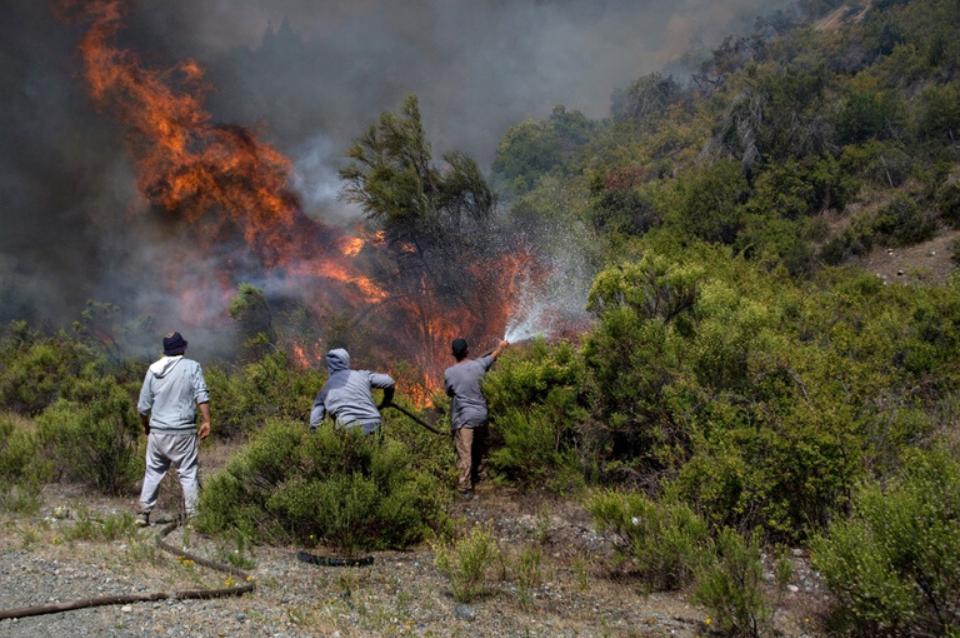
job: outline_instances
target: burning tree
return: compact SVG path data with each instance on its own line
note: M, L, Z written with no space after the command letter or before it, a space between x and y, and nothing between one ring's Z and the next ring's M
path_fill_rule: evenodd
M406 343L430 344L426 353L413 353L416 360L427 354L433 361L443 360L451 339L461 335L473 340L493 339L504 325L515 275L527 265L527 252L514 245L509 251L500 239L493 219L497 198L473 159L460 151L444 154L442 169L433 164L431 149L423 128L416 96L407 95L397 113L385 113L356 140L347 153L348 161L340 170L345 198L363 207L373 231L380 233L384 250L380 254L378 271L382 288L391 292L385 300L403 308L407 323L399 328L407 333Z

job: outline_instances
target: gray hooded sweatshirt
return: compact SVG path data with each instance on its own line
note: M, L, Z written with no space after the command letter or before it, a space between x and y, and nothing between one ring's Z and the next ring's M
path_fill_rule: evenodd
M193 432L196 428L196 408L198 404L209 402L209 395L200 364L179 354L178 356L165 356L152 364L147 371L140 394L137 408L140 414L149 415L151 432L175 433Z
M321 424L326 414L330 413L339 427L348 427L362 425L366 433L372 433L380 424L380 415L371 392L372 388L386 389L395 387L395 382L389 375L362 370L350 370L350 357L345 349L334 349L327 353L326 360L329 378L327 382L316 396L310 416L310 429L313 433Z

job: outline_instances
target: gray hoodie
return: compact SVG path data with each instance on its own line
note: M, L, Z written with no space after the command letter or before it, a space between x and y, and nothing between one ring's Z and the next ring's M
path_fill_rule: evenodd
M326 360L329 377L326 383L316 396L310 416L310 428L312 432L321 425L326 414L330 413L335 420L338 426L362 425L367 433L373 432L380 423L380 414L373 399L371 388L383 389L394 388L395 382L389 375L362 370L350 370L350 357L345 349L334 349L327 353Z
M179 356L166 356L153 363L147 371L140 394L137 408L140 414L150 415L150 432L165 432L169 433L192 432L196 429L196 405L209 402L209 394L199 362Z

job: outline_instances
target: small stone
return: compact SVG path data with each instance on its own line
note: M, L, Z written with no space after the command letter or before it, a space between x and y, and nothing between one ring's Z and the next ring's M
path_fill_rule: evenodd
M454 616L461 620L472 621L476 619L476 614L474 610L470 607L464 604L458 604L454 610Z
M127 613L132 612L132 606L130 605L124 605L121 609L122 612Z

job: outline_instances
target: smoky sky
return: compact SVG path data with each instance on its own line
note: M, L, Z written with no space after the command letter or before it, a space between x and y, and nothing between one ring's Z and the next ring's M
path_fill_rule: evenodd
M611 92L693 53L706 53L729 33L749 31L757 16L791 4L784 0L300 0L138 0L118 45L135 51L145 65L161 69L189 57L204 66L211 87L205 105L216 121L252 126L295 163L294 186L308 215L329 224L346 224L357 214L337 200L336 168L350 142L385 111L395 110L408 92L418 96L425 128L436 156L451 150L466 151L487 169L506 128L524 120L545 118L557 104L598 119L607 116ZM146 205L136 190L136 174L126 148L126 132L106 113L97 112L86 95L75 47L83 29L55 21L48 0L0 0L4 19L0 25L0 222L0 318L58 322L74 319L88 298L116 303L134 313L164 305L154 282L164 259L183 258L185 230L162 228L142 212Z

